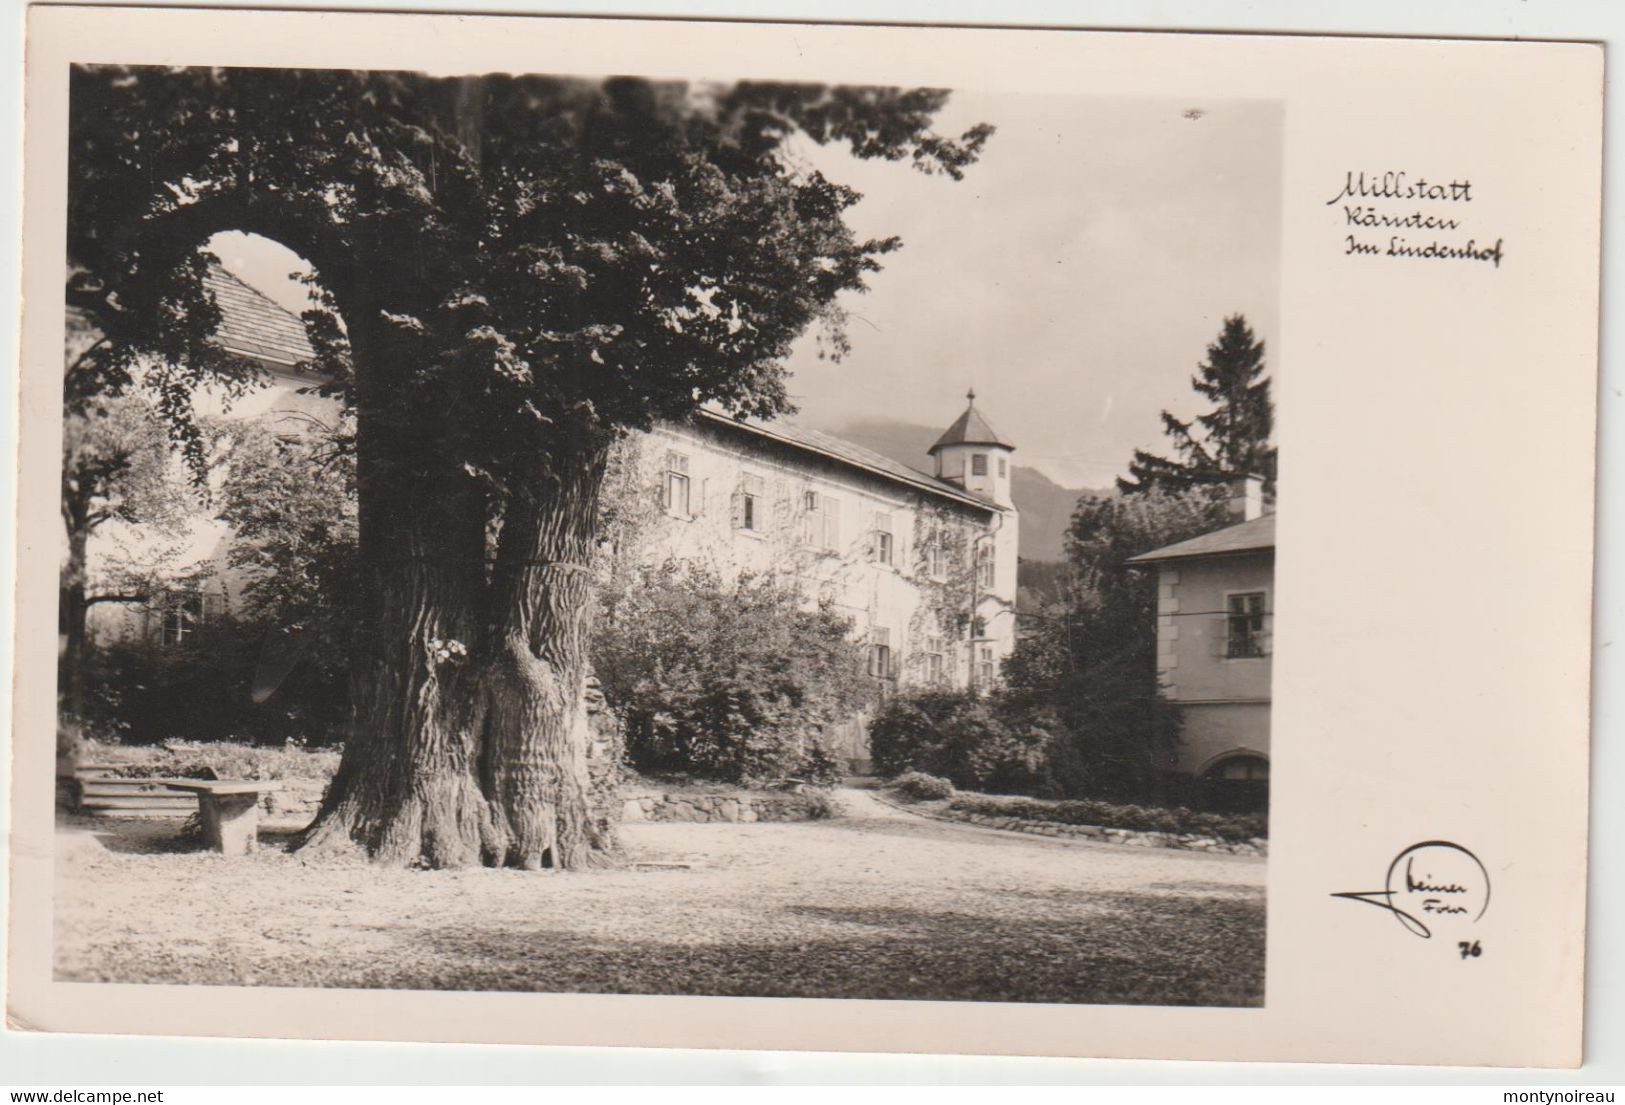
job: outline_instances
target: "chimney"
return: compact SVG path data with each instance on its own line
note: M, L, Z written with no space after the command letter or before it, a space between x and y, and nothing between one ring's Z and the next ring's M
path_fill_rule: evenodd
M1263 479L1255 475L1246 475L1232 479L1230 487L1230 497L1227 504L1227 512L1233 524L1257 519L1263 512Z

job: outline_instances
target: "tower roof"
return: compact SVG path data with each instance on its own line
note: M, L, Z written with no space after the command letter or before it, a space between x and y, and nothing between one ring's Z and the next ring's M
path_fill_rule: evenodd
M975 393L973 389L967 392L967 408L952 425L948 428L927 452L932 455L945 446L972 444L998 446L1014 451L1014 445L1001 437L974 405Z

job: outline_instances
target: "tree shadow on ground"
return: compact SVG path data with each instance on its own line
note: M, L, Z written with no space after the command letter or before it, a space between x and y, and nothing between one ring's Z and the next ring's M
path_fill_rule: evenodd
M1177 1005L1254 1006L1263 1004L1264 914L1262 903L1110 891L1092 896L1092 908L1070 917L1007 918L980 913L887 907L792 906L764 918L763 932L785 931L779 920L800 920L786 939L674 941L595 936L563 931L461 928L424 931L393 963L367 965L327 985L474 990Z
M185 820L178 818L132 819L91 826L91 833L104 850L110 853L132 855L163 855L205 853L210 852L199 832ZM259 829L257 847L261 850L290 851L297 840L299 830L290 828L268 828L263 826Z

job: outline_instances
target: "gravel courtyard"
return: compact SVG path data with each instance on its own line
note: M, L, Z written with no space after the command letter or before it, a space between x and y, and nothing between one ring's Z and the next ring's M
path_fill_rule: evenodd
M265 832L259 852L246 859L175 850L176 821L64 821L58 839L55 966L58 979L124 982L1208 1005L1259 1005L1263 1000L1265 864L1261 859L1038 837L925 820L848 789L839 793L847 815L831 821L783 824L627 824L628 863L623 869L572 874L485 870L430 872L304 862L284 850L285 837Z

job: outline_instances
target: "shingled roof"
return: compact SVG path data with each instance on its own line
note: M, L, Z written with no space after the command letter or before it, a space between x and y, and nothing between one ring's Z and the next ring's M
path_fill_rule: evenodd
M255 359L272 367L291 368L311 361L315 354L309 342L303 321L260 292L218 266L212 266L205 279L205 284L213 294L222 316L214 337L228 352Z
M1272 513L1127 559L1128 564L1157 562L1169 560L1242 553L1275 548L1275 515Z
M973 389L967 393L968 404L966 409L929 449L928 453L932 455L945 446L965 444L996 445L1014 451L1014 445L1002 438L979 411L974 407L975 394Z
M829 434L784 421L774 421L770 424L739 420L717 409L705 408L698 412L698 418L709 423L724 426L816 454L844 465L862 470L909 486L919 490L989 511L1000 509L992 501L950 482L917 470L885 456Z

